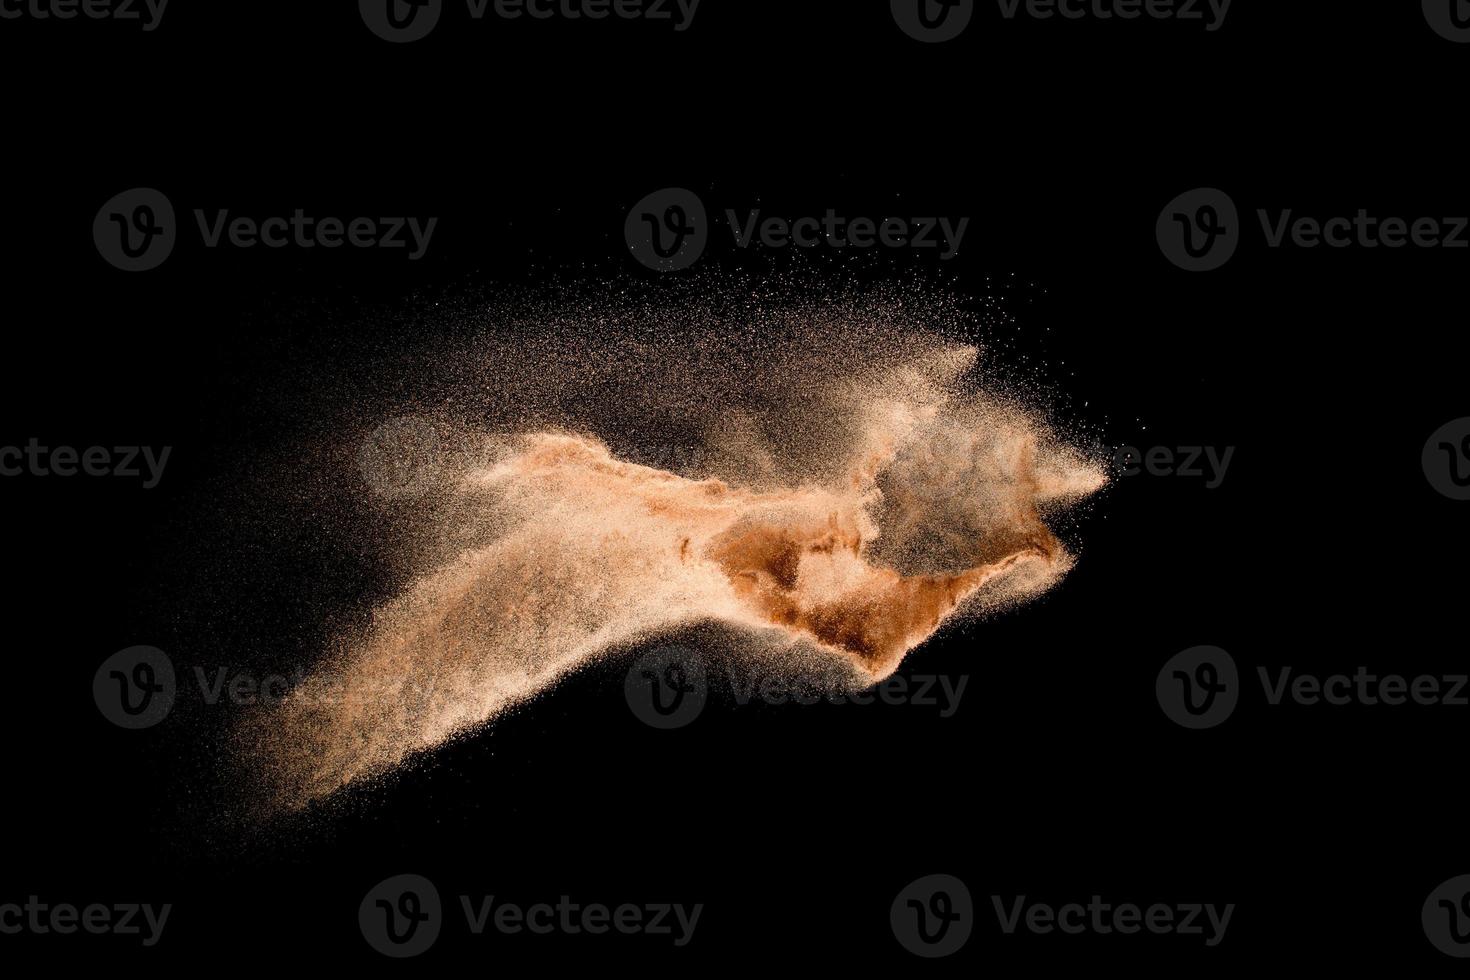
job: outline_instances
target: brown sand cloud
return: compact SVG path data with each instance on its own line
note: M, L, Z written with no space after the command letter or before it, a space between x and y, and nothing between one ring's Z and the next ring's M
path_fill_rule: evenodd
M545 340L476 350L496 391L492 400L464 398L415 420L361 457L368 478L358 492L426 498L412 569L398 595L373 611L370 627L343 639L286 699L252 728L282 805L298 806L375 775L484 723L605 653L693 623L716 622L736 628L754 650L797 649L844 664L857 686L880 680L947 621L1019 602L1057 582L1074 560L1043 519L1101 487L1103 472L1026 409L975 382L976 348L914 331L809 320L789 327L782 342L711 336L696 342Z

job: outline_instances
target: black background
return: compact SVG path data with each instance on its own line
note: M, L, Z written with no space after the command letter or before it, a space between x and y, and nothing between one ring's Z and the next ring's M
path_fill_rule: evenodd
M1465 707L1265 707L1254 668L1413 674L1463 672L1457 565L1466 534L1458 504L1433 492L1419 466L1424 439L1462 408L1464 251L1265 248L1254 209L1412 217L1466 214L1458 96L1470 51L1435 36L1416 5L1236 3L1221 31L1173 22L1003 22L987 4L960 40L925 47L899 33L884 3L706 1L688 33L649 23L469 23L458 7L427 41L392 47L366 32L353 4L174 3L156 33L119 23L0 21L6 140L4 445L171 445L174 453L159 489L108 479L3 478L9 640L1 901L174 903L162 943L145 951L128 937L0 936L0 956L147 958L177 967L386 964L358 934L357 901L386 875L426 874L452 906L444 938L413 965L497 970L562 964L896 967L948 970L1070 963L1157 964L1203 972L1269 964L1454 966L1424 939L1418 910L1431 888L1470 869L1458 831ZM257 442L289 442L296 405L259 394L295 364L326 374L342 349L411 346L414 304L433 296L622 277L659 288L623 248L622 218L650 190L688 186L712 205L772 213L970 216L966 246L953 262L908 253L816 259L864 282L915 277L1004 312L997 350L1059 391L1059 412L1117 445L1238 447L1226 482L1140 477L1117 481L1079 526L1083 560L1062 587L1030 606L920 648L902 670L971 676L962 709L949 720L915 707L718 709L671 739L628 714L616 666L574 678L530 709L320 818L237 834L214 827L216 755L181 718L137 734L106 723L89 696L93 671L115 649L154 643L183 664L308 657L322 624L308 594L334 542L308 530L248 554L202 554L184 541L202 503ZM104 200L133 186L161 188L176 204L253 214L432 215L441 218L428 258L411 264L400 253L206 250L188 235L162 269L129 276L100 259L89 229ZM695 942L682 950L657 937L468 936L456 920L458 894L519 900L705 903ZM1001 935L989 896L1083 903L1096 893L1113 902L1235 902L1230 932L1212 949L1198 937ZM965 879L977 903L976 935L956 957L929 963L906 954L888 931L888 903L909 880L942 871ZM1205 642L1229 649L1247 677L1245 702L1220 729L1188 733L1158 710L1153 679L1174 652ZM1251 231L1230 264L1210 274L1182 273L1160 255L1153 221L1171 197L1201 185L1228 191ZM250 615L212 649L180 582L229 587L228 606ZM760 277L790 258L735 252L720 244L703 262ZM368 557L332 572L335 590L372 576Z

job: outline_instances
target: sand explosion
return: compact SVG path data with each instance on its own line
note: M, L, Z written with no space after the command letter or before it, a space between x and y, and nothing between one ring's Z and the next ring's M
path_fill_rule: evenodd
M294 808L372 776L486 722L601 655L701 621L735 627L753 650L796 650L840 664L856 687L882 680L945 622L1019 601L1056 583L1073 561L1042 518L1101 487L1103 471L1014 401L976 389L976 347L871 325L838 331L806 324L785 342L724 337L721 341L517 341L486 356L499 399L401 419L369 435L357 459L367 479L356 487L387 500L410 497L423 516L412 569L397 596L373 611L369 627L343 640L255 729L279 803Z

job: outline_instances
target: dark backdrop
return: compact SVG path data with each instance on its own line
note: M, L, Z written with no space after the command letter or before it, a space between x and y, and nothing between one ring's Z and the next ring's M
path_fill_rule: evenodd
M1433 490L1419 459L1429 433L1462 414L1464 250L1267 248L1254 211L1413 217L1467 214L1456 96L1470 52L1430 31L1418 6L1237 3L1219 32L1176 22L1004 21L986 4L959 40L922 46L897 30L884 3L708 1L687 33L645 23L468 23L459 8L427 40L395 47L368 34L352 4L180 3L153 33L122 23L0 21L6 111L5 336L0 445L170 445L173 457L158 489L110 479L5 478L7 781L0 901L173 903L168 929L155 949L121 936L0 936L0 956L151 958L182 968L383 965L357 929L357 902L381 878L410 871L436 881L452 920L434 949L409 965L497 970L557 964L974 970L1102 963L1204 972L1253 966L1454 965L1425 939L1419 909L1435 886L1470 869L1457 832L1465 706L1266 705L1255 670L1453 675L1464 668L1458 577L1466 506ZM968 215L966 246L952 262L910 252L813 260L864 283L916 278L997 311L998 356L1055 390L1060 412L1112 445L1236 447L1227 479L1120 478L1074 529L1083 561L1055 593L979 627L949 632L911 656L903 671L969 676L964 704L950 719L916 707L711 709L702 722L667 739L629 716L616 664L572 679L544 700L326 818L238 833L215 822L217 746L184 716L137 733L107 723L89 693L99 663L124 646L156 644L182 665L282 660L309 649L321 625L299 595L328 566L343 591L369 570L336 567L327 530L229 555L188 547L193 520L248 446L289 439L296 405L259 395L295 365L326 374L342 349L412 344L406 317L423 298L621 277L660 289L623 247L623 217L642 196L665 186L687 186L711 205L780 214ZM207 251L187 235L162 268L128 275L102 261L90 225L105 200L139 185L161 189L180 208L440 217L424 261L376 251ZM456 896L706 905L688 948L654 937L466 936ZM1193 936L1003 935L990 899L1236 904L1220 945ZM925 962L904 951L889 929L889 904L907 883L935 872L961 877L974 897L975 936L952 958ZM1240 208L1243 242L1223 269L1188 274L1161 255L1154 221L1172 197L1196 187L1220 187ZM1154 678L1173 654L1204 643L1228 649L1241 671L1241 704L1222 726L1189 732L1159 710ZM226 590L234 568L249 591L220 597L233 632L209 650L197 582ZM760 278L796 259L735 251L721 242L701 262Z

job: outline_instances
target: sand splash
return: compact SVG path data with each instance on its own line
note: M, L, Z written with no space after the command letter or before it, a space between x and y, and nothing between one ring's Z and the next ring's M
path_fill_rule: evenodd
M691 624L714 622L736 628L753 650L795 649L840 664L857 687L880 680L947 621L1022 601L1057 582L1074 560L1042 519L1100 488L1103 471L1015 401L976 387L977 348L906 329L806 324L779 343L728 337L676 342L544 340L477 350L497 394L493 404L462 398L372 437L358 459L366 477L353 487L391 507L411 499L423 526L399 595L374 610L369 627L341 642L253 731L281 805L296 807L378 774L494 718L601 655Z

